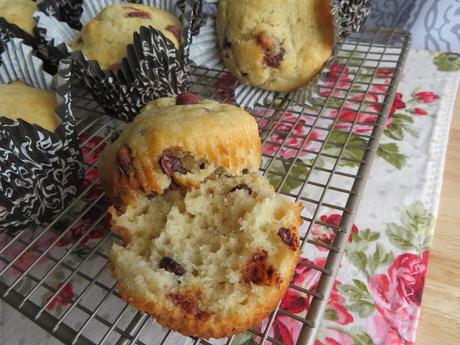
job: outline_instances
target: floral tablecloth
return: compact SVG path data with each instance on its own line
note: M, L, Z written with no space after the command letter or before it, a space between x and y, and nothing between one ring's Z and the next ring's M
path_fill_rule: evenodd
M316 345L383 345L414 344L425 278L429 261L429 253L439 201L448 135L460 74L460 55L441 53L411 50L379 151L347 246L347 251L329 301ZM61 343L4 303L0 301L0 343L6 345L59 344ZM300 329L299 323L282 314L275 321L269 334L287 345L294 345ZM281 305L283 309L295 314L305 313L311 301L296 290L289 290ZM337 225L340 221L340 214L321 214L323 226L315 225L310 235L317 240L327 243L332 237L332 228L326 225ZM60 313L74 295L74 285L69 281L63 288L60 296L52 300L43 295L43 303L48 303L47 311ZM59 241L58 246L64 247L78 240L86 243L100 238L105 234L96 227L87 237L81 238L87 229L76 226L68 235ZM300 264L295 275L296 284L314 291L318 279L318 272ZM244 333L235 338L233 345L249 345L255 342L250 333ZM318 249L308 257L315 266L323 266L325 253ZM30 257L23 255L17 263L24 270L38 255L31 253ZM93 151L85 156L87 163L94 162L100 150ZM336 65L330 73L343 72L345 84L347 71ZM339 116L346 119L357 115L344 110ZM94 179L97 171L89 170L86 177L90 180ZM45 247L49 245L49 239L44 238L38 245ZM96 138L86 144L90 147L100 144ZM364 125L356 130L364 133L371 128ZM365 115L359 114L361 123L367 122ZM391 69L381 69L379 73L392 73ZM56 275L56 286L60 286L59 279L65 279ZM280 154L289 156L289 151Z

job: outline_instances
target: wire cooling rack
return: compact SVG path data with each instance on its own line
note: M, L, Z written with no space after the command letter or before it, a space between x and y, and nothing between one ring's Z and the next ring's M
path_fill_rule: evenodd
M62 214L46 227L24 231L11 235L2 234L0 240L0 297L10 305L66 344L114 344L118 345L139 344L285 344L276 329L279 317L288 317L298 324L295 336L299 345L313 344L330 295L343 252L371 164L377 154L386 154L378 151L379 140L385 127L395 94L400 72L404 64L410 40L408 32L391 29L369 28L348 38L328 67L329 71L321 81L320 94L309 106L297 106L288 95L282 94L250 110L259 124L261 137L264 145L262 171L279 192L304 204L301 238L304 259L299 268L314 271L319 280L311 287L291 282L289 289L304 298L305 311L294 313L280 304L261 326L255 327L245 334L227 339L192 339L162 328L149 317L140 313L120 299L108 269L108 254L112 242L120 242L119 238L109 231L104 196L98 184L96 167L98 155L118 124L102 112L88 94L76 88L73 96L82 150L85 156L86 174L79 196ZM203 96L233 103L232 89L235 80L225 71L194 67L191 89ZM319 226L325 227L332 231L328 238L315 236L315 228ZM325 214L339 214L340 223L332 224L321 218ZM318 265L310 256L318 252L322 253L324 265Z

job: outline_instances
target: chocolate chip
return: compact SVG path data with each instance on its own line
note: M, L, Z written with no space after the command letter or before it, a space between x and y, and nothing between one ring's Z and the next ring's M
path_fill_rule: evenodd
M160 260L159 267L165 270L178 276L181 276L185 274L185 268L181 265L172 259L172 258L165 256Z
M251 189L248 185L244 184L239 184L241 185L238 185L232 188L230 192L235 192L237 190L247 190L250 195L252 194L252 190Z
M242 76L245 77L247 77L249 74L245 72L242 72Z
M181 37L181 30L178 26L174 25L170 25L166 27L166 30L172 33L176 38L180 43Z
M150 19L151 17L151 15L147 12L137 8L136 7L126 6L124 8L131 12L126 13L126 17L134 17L146 19Z
M185 174L189 172L187 169L182 166L182 162L179 158L175 156L173 152L169 150L165 150L160 157L160 165L163 171L166 175L171 176L173 173L178 172L181 174Z
M272 49L273 45L273 39L266 31L260 33L257 39L258 44L265 49L268 50Z
M120 148L117 155L118 161L119 169L123 176L124 175L129 175L129 174L132 169L132 161L130 148L125 144L120 147Z
M244 174L248 174L249 172L250 171L246 168L242 170L243 175Z
M278 231L278 234L284 243L288 245L291 248L295 250L296 249L298 244L295 237L293 237L291 232L289 229L281 227Z
M225 37L222 48L225 49L230 49L232 48L232 44L230 41L229 42L227 37Z
M200 169L205 169L206 164L205 163L201 163L199 166Z
M180 94L176 97L176 105L199 104L200 103L200 99L197 96L190 92L185 92Z
M118 64L113 64L109 66L109 70L110 70L114 73L118 72L119 68L120 70L121 64L117 63Z
M148 200L151 200L155 198L158 194L154 192L148 192L150 193L146 193L146 196Z
M264 57L264 63L269 66L274 68L278 68L280 65L280 64L284 57L285 52L284 48L280 48L279 52L277 54L273 55L269 52L266 53Z
M82 36L79 36L76 41L76 43L80 44L83 43L83 39Z
M110 138L111 142L112 142L116 141L119 137L121 133L121 131L114 131L111 136L111 140Z

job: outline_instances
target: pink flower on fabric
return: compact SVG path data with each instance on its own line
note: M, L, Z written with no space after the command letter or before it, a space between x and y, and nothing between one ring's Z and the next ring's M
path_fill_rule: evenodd
M340 96L341 90L339 89L347 89L351 87L352 83L352 79L349 74L349 69L343 65L335 64L331 66L329 70L326 74L327 80L325 84L326 87L320 88L320 95L324 97L331 95L331 91L333 97ZM338 89L333 89L334 88L340 88Z
M395 68L387 67L380 67L376 69L376 76L380 78L388 78L392 76L395 72Z
M354 105L348 102L340 113L338 110L334 110L330 115L337 118L337 115L342 122L336 123L335 128L340 129L348 129L352 126L352 122L356 120L355 124L353 127L354 132L358 133L371 132L373 129L378 118L376 114L361 112L357 113L352 107ZM393 116L396 111L400 109L404 109L407 105L403 102L401 93L397 93L391 108L389 116L385 124L385 129L389 129L393 120ZM381 112L380 106L376 104L369 104L367 108L370 111L377 113ZM369 98L374 100L377 99L377 95L373 94L368 94ZM363 99L365 97L361 94L356 96L358 100L359 98Z
M76 225L66 233L66 235L59 240L57 244L59 247L66 246L69 244L77 242L87 232L91 225L85 223ZM101 238L105 236L104 232L96 228L92 230L79 242L79 247L85 244L89 241L93 239L97 239Z
M426 109L420 108L416 108L415 107L414 112L417 115L424 116L428 115L428 111L424 110Z
M377 328L383 332L382 337L388 334L388 337L393 337L399 341L390 344L406 344L415 340L416 327L420 312L420 305L429 256L429 252L425 251L421 256L415 254L407 253L398 256L388 270L387 274L379 274L369 279L368 283L370 292L374 300L374 304L380 315L381 319L378 318L373 320L379 324ZM381 342L387 344L388 342Z
M71 300L74 296L73 286L71 282L68 282L56 297L55 296L47 306L48 311L49 310L53 310L58 304L65 306L71 303ZM52 297L53 293L50 292L50 297L49 295L46 300L48 303ZM62 286L63 285L59 283L58 288Z
M322 222L331 226L325 226L316 224L312 227L311 232L313 238L320 242L327 244L331 244L334 238L335 228L339 226L341 219L341 215L337 214L331 214L329 215L323 215L319 218ZM353 224L348 240L351 244L352 240L352 233L359 233L359 228Z
M432 103L437 100L441 97L433 92L427 91L421 91L416 93L415 94L414 96L421 102L428 104Z
M306 118L301 117L300 119L294 114L287 112L283 116L270 136L269 140L263 147L263 152L265 155L274 156L279 149L279 156L284 159L294 158L297 154L298 159L307 157L309 153L302 150L308 150L318 152L321 145L321 143L314 140L319 138L319 134L315 131L310 132L309 140L305 140L310 130L308 126ZM259 127L263 129L266 127L269 121L268 119L264 119L259 123Z
M289 316L281 314L277 316L269 332L270 336L282 342L286 345L294 345L300 332L302 324ZM281 303L281 308L293 314L298 314L306 311L310 305L311 297L301 293L295 289L289 288L287 293ZM339 294L338 285L341 283L336 280L327 308L335 314L339 324L344 325L353 322L353 316L342 306L345 302L345 298ZM316 289L321 273L311 267L300 264L296 267L295 275L292 283L297 286L314 291ZM312 264L323 268L325 263L325 258L320 258L313 261L305 259L300 260L305 264ZM269 319L265 319L260 327L260 331L264 331ZM337 339L341 339L343 334L337 331ZM339 344L351 344L347 341ZM333 344L332 341L326 344ZM335 337L330 339L333 341Z
M235 77L229 72L224 72L219 78L214 81L213 85L217 90L216 97L221 101L228 103L234 103L235 101L234 94L234 90L236 86L237 81Z

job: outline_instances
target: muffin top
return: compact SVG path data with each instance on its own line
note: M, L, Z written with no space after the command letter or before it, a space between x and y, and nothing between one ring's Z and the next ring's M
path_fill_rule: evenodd
M0 0L0 16L5 18L8 22L16 25L28 33L33 35L33 29L35 25L35 21L33 18L33 13L37 11L37 7L36 3L31 0Z
M181 24L179 20L171 14L167 12L154 7L137 4L124 3L122 4L115 4L105 7L99 14L99 15L85 25L80 34L70 45L73 49L82 51L88 59L96 60L100 64L101 68L106 69L119 64L123 58L127 55L126 46L133 42L133 33L139 30L140 26L151 26L161 31L177 48L180 44Z
M33 88L21 81L14 81L9 84L0 84L0 115L15 120L19 118L24 120L32 124L38 125L46 129L53 133L60 123L59 118L55 115L55 110L57 106L57 101L54 93L49 91Z

